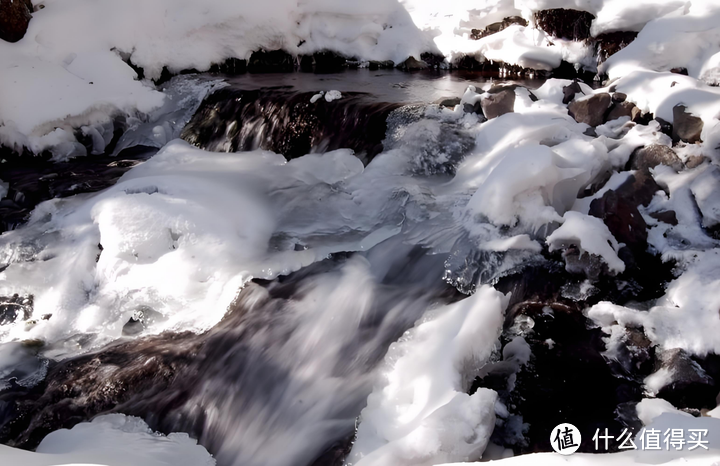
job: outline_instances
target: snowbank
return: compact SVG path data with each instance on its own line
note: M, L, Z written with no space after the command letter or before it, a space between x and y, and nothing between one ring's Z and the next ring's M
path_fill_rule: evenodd
M216 463L212 456L185 433L172 433L166 436L153 432L140 418L118 414L110 414L95 418L92 422L81 423L68 430L64 429L52 432L45 437L37 448L36 453L0 445L0 456L5 464L22 464L28 466L47 466L79 464L90 466L165 466L170 464L181 466L214 466Z

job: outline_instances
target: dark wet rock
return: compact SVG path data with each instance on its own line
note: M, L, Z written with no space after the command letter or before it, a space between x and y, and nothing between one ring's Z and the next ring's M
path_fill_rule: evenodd
M444 97L446 98L441 98L435 101L436 104L440 106L445 107L453 108L461 103L461 99L458 97Z
M639 328L628 327L624 329L624 333L618 342L614 344L618 346L613 351L612 358L609 362L619 375L623 377L627 377L639 383L643 382L644 378L651 374L654 370L655 360L655 348L651 341L647 338L643 329Z
M23 38L27 30L30 21L32 17L33 7L31 0L0 0L0 39L9 42L17 42Z
M669 166L678 171L683 168L683 164L681 160L671 148L667 146L656 144L642 147L635 150L631 155L629 161L629 168L635 170L646 168L653 168L660 164Z
M505 17L501 22L492 23L483 29L471 29L470 39L474 40L478 40L484 37L494 34L503 30L512 25L516 25L527 26L528 24L527 20L519 16Z
M388 60L386 61L370 61L368 65L369 70L388 69L392 69L396 66L392 60Z
M579 79L585 82L592 82L596 75L596 71L593 69L588 69L579 64L574 64L564 60L562 60L559 66L552 70L549 75L541 73L535 73L536 78L550 77L560 79Z
M283 50L274 50L270 51L260 50L252 53L247 65L248 71L255 73L284 72L290 72L294 70L294 60L292 56Z
M617 103L625 102L628 96L624 93L616 92L614 92L611 97L612 98L612 102Z
M595 38L595 46L597 61L599 65L608 59L607 58L621 50L634 41L638 33L630 31L616 31L618 32L603 33Z
M659 117L655 117L654 120L659 124L661 132L671 137L672 137L673 131L673 124Z
M77 157L64 162L52 162L50 153L44 153L36 156L27 152L18 154L4 148L0 147L0 158L6 161L0 165L0 179L9 183L8 198L0 201L0 232L13 229L22 224L35 206L42 201L58 197L65 197L82 193L99 191L112 185L123 174L139 162L146 160L158 150L142 146L137 146L123 151L116 157L103 154L89 157ZM107 151L112 151L112 146L108 146Z
M17 321L17 320L26 321L32 317L33 311L33 295L23 296L15 294L9 297L0 296L0 326L11 324Z
M431 52L423 52L420 56L420 60L426 63L430 68L435 69L439 69L446 65L446 60L443 55Z
M714 379L706 373L704 369L682 349L673 349L660 352L657 359L656 370L661 371L659 377L663 386L657 388L656 396L665 399L678 408L693 408L698 409L715 407L716 403L715 399L720 389Z
M598 280L602 274L608 275L609 271L607 265L601 257L594 254L587 253L580 248L578 244L572 244L571 243L558 245L558 248L562 250L562 257L565 263L565 270L571 274L576 274L584 276L593 282Z
M642 113L641 111L634 103L626 101L621 101L623 102L613 103L607 116L605 121L611 121L623 117L629 117L631 121L637 122L640 118Z
M672 209L667 211L655 212L651 212L649 215L659 221L674 226L678 224L676 213Z
M463 55L452 62L452 67L463 70L484 71L494 71L487 68L493 68L496 72L499 68L499 64L493 65L488 60L480 61L475 57L471 55Z
M324 98L310 103L313 93L300 93L287 88L271 88L256 90L245 90L228 87L217 91L206 98L181 134L183 139L203 149L220 152L233 152L259 149L270 150L292 158L304 155L314 149L331 150L342 148L352 148L360 158L367 162L382 150L382 142L385 137L386 120L389 113L401 104L377 102L365 93L344 93L341 100L328 103Z
M508 323L501 338L504 348L519 334L531 348L532 357L510 380L495 381L500 399L511 414L521 416L522 423L526 424L522 442L503 436L501 428L492 438L496 443L512 448L517 453L552 451L549 439L552 428L563 422L572 423L583 432L593 432L597 429L608 429L611 433L620 434L625 426L615 418L617 404L641 400L642 392L640 383L615 377L602 355L605 348L600 329L592 329L577 304L567 301L552 302L546 295L544 300L526 300L512 306L508 313ZM592 435L583 436L580 448L581 452L595 452ZM476 378L470 393L489 382L485 378Z
M619 243L624 243L634 257L643 255L647 248L647 225L638 209L638 205L648 205L654 194L659 188L648 171L644 169L639 171L616 190L609 190L601 198L593 200L590 206L589 214L602 219L610 231ZM625 262L625 257L621 257Z
M590 29L594 16L588 12L570 9L558 8L538 11L534 15L535 22L539 28L554 37L575 41L581 41L590 38Z
M481 98L481 103L482 111L486 118L491 119L514 111L515 95L514 88L498 90L495 92L489 92Z
M682 67L678 67L674 68L671 68L670 71L672 73L688 76L688 71L686 68Z
M340 71L348 66L348 58L344 56L329 50L325 50L316 52L311 55L303 55L298 58L301 71L313 71L317 73L331 73Z
M605 115L611 103L611 96L607 93L599 93L583 99L572 101L568 106L568 113L579 123L585 123L592 127L600 125L605 122Z
M673 123L672 136L674 141L681 140L690 143L700 142L701 133L703 128L703 122L701 118L694 116L686 111L686 107L682 105L678 105L673 108Z
M577 81L573 81L572 83L567 86L563 86L563 98L562 103L567 105L573 100L578 93L582 93L582 89Z
M211 65L210 69L208 71L211 73L219 73L231 75L236 75L245 73L247 70L247 60L232 57L225 60L221 63Z
M426 62L422 61L410 56L404 61L397 65L397 68L404 71L415 71L425 69L429 66Z

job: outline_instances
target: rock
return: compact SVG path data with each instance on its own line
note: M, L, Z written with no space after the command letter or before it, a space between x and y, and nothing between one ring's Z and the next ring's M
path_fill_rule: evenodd
M612 102L616 103L625 102L627 98L627 95L623 93L618 92L614 92L611 97L612 98Z
M523 26L527 26L528 22L523 18L519 16L511 16L503 19L503 21L490 24L484 29L471 29L470 39L474 40L478 40L484 37L494 34L503 30L512 25L517 24Z
M535 22L539 28L554 37L575 41L580 41L590 38L590 30L591 24L595 17L591 13L570 9L558 8L538 11L534 15Z
M690 143L701 142L701 134L703 127L703 122L701 118L696 117L685 111L686 107L682 105L676 105L673 109L673 125L672 136L674 141L681 140Z
M368 67L370 70L387 69L392 69L396 66L392 60L388 60L386 61L370 61Z
M592 96L571 102L568 106L568 113L579 123L584 123L594 127L604 123L605 121L604 116L611 102L611 96L607 93L592 94Z
M514 111L515 93L513 89L506 89L493 93L489 93L481 99L481 105L483 113L487 119L491 119Z
M630 117L631 121L637 122L640 118L642 113L640 109L633 103L626 101L616 103L612 104L610 111L607 116L606 121L611 121L625 116Z
M340 54L327 50L316 52L312 55L314 70L317 73L328 73L337 72L343 69L347 64L348 59Z
M248 71L255 73L286 72L290 72L294 70L294 60L292 56L283 50L276 50L270 51L260 50L252 53L252 54L248 62Z
M559 246L562 251L562 257L565 263L565 269L568 273L573 274L582 275L591 281L597 281L602 274L608 274L608 269L606 264L601 257L584 251L577 244L567 244Z
M660 126L660 128L661 132L671 137L672 137L673 133L673 125L669 122L659 117L654 117L655 121L657 121Z
M646 387L658 397L668 401L678 408L694 408L698 409L715 407L715 398L718 392L718 388L713 378L709 376L701 366L691 358L685 350L677 348L661 352L658 356L656 364L656 372L646 379Z
M649 215L657 220L674 226L678 224L678 222L675 211L669 210L670 211L652 212Z
M707 158L701 155L692 155L687 158L685 165L688 169L692 169L697 167L703 164L707 159Z
M17 42L23 38L27 30L30 20L32 16L33 8L32 4L30 0L0 0L0 39L10 42Z
M670 69L670 72L673 73L687 76L688 75L688 71L686 68L682 67L678 67Z
M595 50L598 64L600 64L607 60L607 58L621 50L631 43L637 36L638 32L626 31L616 31L618 32L603 33L595 38Z
M656 182L647 168L643 168L636 171L634 175L630 177L620 186L617 189L618 194L635 206L642 205L648 207L656 192L662 189Z
M653 168L660 164L670 166L676 171L682 170L683 164L681 160L670 147L657 144L647 146L636 149L631 155L629 161L629 165L631 169L635 170L647 168Z
M458 97L444 97L446 98L441 98L435 101L436 104L440 106L445 107L453 108L461 103L461 99Z
M397 65L397 68L406 71L413 71L420 70L428 68L428 64L423 61L415 59L415 58L411 56L401 63Z
M421 61L426 63L429 67L435 69L439 69L446 65L446 61L444 56L435 53L429 52L422 52L420 58Z

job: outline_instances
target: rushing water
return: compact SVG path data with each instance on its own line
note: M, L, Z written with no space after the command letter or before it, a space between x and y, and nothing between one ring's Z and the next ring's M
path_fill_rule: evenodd
M25 401L24 409L33 415L5 429L6 440L30 447L49 431L79 421L110 410L144 417L157 430L190 432L215 455L221 466L279 466L338 463L349 448L358 417L379 377L378 368L390 346L426 314L465 297L479 283L490 283L520 264L539 259L538 248L529 243L533 230L522 225L501 229L485 223L478 227L467 206L485 176L480 165L462 164L470 156L477 163L491 151L475 148L477 116L426 105L440 97L463 96L471 76L360 70L337 75L247 75L234 78L186 129L185 136L196 144L215 151L254 150L235 154L212 154L176 141L101 193L48 202L38 208L27 225L0 238L3 273L0 295L34 295L33 315L0 329L3 340L44 339L44 348L25 360L64 359L50 368L44 396ZM123 147L171 138L189 118L187 109L172 106L154 117L161 124L143 123L121 141ZM347 94L322 116L310 109L297 116L285 110L303 105L317 91L338 90ZM566 130L560 126L538 139L563 141ZM25 362L26 378L47 367ZM298 158L290 162L260 149L271 149ZM197 87L183 86L205 92L212 86L202 77ZM365 166L348 149L319 154L338 147L353 147ZM0 383L18 374L0 370ZM194 110L198 100L178 99ZM86 351L99 351L96 356L75 356ZM78 386L72 394L62 391L65 386ZM492 347L494 327L485 338ZM468 391L467 379L456 390ZM378 120L383 131L377 140Z

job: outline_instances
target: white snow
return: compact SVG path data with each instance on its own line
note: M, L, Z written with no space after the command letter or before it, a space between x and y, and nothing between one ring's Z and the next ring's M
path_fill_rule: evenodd
M550 235L546 239L550 251L572 244L578 245L583 252L594 254L601 257L611 271L618 273L625 271L625 264L617 255L619 248L617 240L613 237L608 228L601 219L573 211L567 211L564 216L562 225Z
M494 428L496 392L488 389L480 389L471 396L466 393L470 381L463 379L469 368L480 368L489 357L499 335L508 298L488 286L479 289L474 295L459 302L430 311L388 351L378 384L368 398L368 405L362 412L356 440L348 459L349 463L357 466L432 465L440 462L479 459Z
M172 433L166 436L153 432L140 418L118 414L110 414L97 417L91 422L85 422L78 424L71 429L63 429L52 432L43 439L35 452L12 448L4 445L0 445L0 456L5 464L22 464L28 466L58 466L62 465L105 466L162 466L171 465L214 466L216 463L212 456L185 433Z

